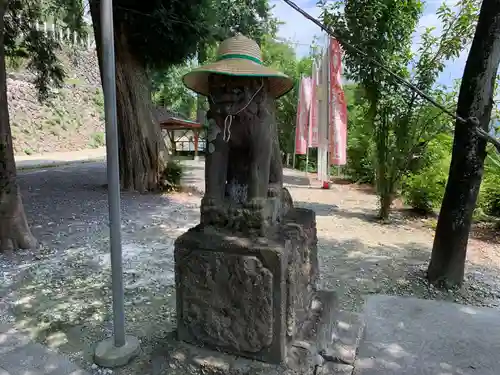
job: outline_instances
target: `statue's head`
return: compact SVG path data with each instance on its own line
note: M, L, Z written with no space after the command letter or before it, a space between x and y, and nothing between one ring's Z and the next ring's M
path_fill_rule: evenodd
M223 116L230 115L235 115L241 112L253 112L257 110L259 105L264 102L269 98L269 83L267 78L261 77L253 77L231 76L220 74L212 74L208 77L209 97L209 101L210 109L216 113Z
M216 62L195 68L183 77L184 84L189 88L198 93L209 97L210 102L222 111L238 110L241 103L246 104L245 100L250 99L252 95L270 97L275 99L289 92L293 87L293 80L284 74L264 65L260 48L256 42L242 35L237 35L223 41L218 49ZM234 103L230 105L221 103Z

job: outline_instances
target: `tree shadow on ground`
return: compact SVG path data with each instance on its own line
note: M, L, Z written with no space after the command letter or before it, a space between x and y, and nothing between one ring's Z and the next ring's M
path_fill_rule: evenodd
M284 174L283 179L283 183L286 184L296 186L308 186L310 185L310 181L308 177L295 174L292 175L288 174Z
M10 254L0 254L0 263L2 274L0 314L13 316L19 329L29 332L37 341L58 348L78 363L85 362L87 367L92 360L92 346L112 332L111 305L111 290L107 190L102 186L106 181L105 164L84 165L18 174L27 216L34 234L44 246L38 251L22 251ZM186 201L180 199L188 195L162 195L121 192L122 220L122 245L127 329L142 338L146 346L170 329L175 322L175 305L173 243L176 238L199 220L199 196Z
M297 207L307 208L315 211L317 216L331 216L336 215L348 219L353 218L357 219L362 220L369 223L378 223L378 216L377 218L378 211L368 208L360 209L356 211L348 210L343 209L337 205L333 204L328 204L320 203L316 202L294 201L294 205Z
M335 204L328 204L309 201L294 201L294 205L297 207L307 208L315 211L317 216L336 216L348 219L357 219L374 225L385 226L399 226L408 225L425 230L435 231L435 226L437 219L437 215L423 215L411 209L406 208L392 209L388 222L380 221L378 209L364 208L358 208L356 211L343 209L342 207ZM500 244L500 231L497 230L498 223L474 223L470 232L469 238L494 244Z
M481 306L485 305L500 306L499 270L495 267L485 267L474 264L467 263L466 270L466 276L463 286L457 290L438 290L428 283L425 274L430 255L430 248L417 243L399 243L392 245L367 245L357 239L342 241L320 239L321 287L327 289L334 290L338 292L343 309L355 311L361 311L365 296L369 294L383 294L409 296L427 299L443 300Z
M102 186L106 184L106 169L103 163L90 164L19 174L18 179L22 193L26 214L30 225L35 235L41 242L64 248L66 243L78 244L85 243L96 230L106 228L109 216L108 207L108 190ZM142 228L151 219L161 220L161 212L163 208L177 205L179 209L184 207L176 203L175 199L171 195L163 194L141 194L123 191L121 195L121 216L125 231ZM182 224L185 220L182 214L175 217L167 217L178 224Z
M109 251L109 241L107 228L107 192L100 187L105 181L105 169L87 165L77 175L74 170L61 169L39 176L21 175L19 179L23 192L27 213L36 235L52 246L38 254L36 259L28 262L0 255L0 262L16 271L15 275L3 274L8 286L2 285L2 302L8 304L17 321L17 326L28 331L40 342L57 348L83 367L90 368L94 344L112 333ZM161 375L152 364L161 362L161 358L155 362L155 349L171 339L169 335L176 325L173 262L173 240L199 219L198 204L178 202L173 196L145 195L122 193L123 225L123 251L127 332L141 338L143 354L126 367L114 370L115 375L136 373ZM376 293L416 296L423 298L450 300L478 305L488 303L495 304L500 292L490 287L494 281L499 285L496 268L485 269L468 264L466 283L459 291L437 291L427 284L423 273L429 257L429 250L420 244L404 243L387 246L366 244L358 240L331 240L319 238L320 282L321 288L334 290L339 294L341 307L348 310L360 311L365 295ZM330 205L317 206L322 214Z

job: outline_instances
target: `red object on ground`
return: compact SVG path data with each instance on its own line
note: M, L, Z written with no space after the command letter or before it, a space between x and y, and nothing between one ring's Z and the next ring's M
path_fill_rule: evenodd
M330 188L330 184L329 181L323 181L322 188L323 189L328 189Z

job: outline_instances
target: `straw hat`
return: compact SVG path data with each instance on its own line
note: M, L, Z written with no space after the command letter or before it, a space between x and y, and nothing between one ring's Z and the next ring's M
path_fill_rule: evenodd
M242 35L237 35L223 41L220 45L217 52L217 61L197 68L188 73L183 76L183 82L185 86L194 91L205 96L209 96L208 83L208 76L211 74L219 74L231 76L250 77L268 77L270 93L277 98L289 92L293 87L293 81L286 75L262 64L262 58L260 49L256 42Z

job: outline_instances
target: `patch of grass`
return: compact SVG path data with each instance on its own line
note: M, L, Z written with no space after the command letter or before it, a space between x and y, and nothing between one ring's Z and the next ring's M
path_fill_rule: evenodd
M104 109L104 99L103 94L101 89L96 89L93 99L94 104L98 107Z
M100 121L104 121L105 119L104 104L104 99L102 90L98 88L99 89L96 89L93 98L92 96L92 100L94 104L98 111Z
M23 150L26 155L30 155L34 154L34 151L33 150L29 148L26 148Z
M91 139L89 145L92 148L96 148L101 147L105 145L105 133L103 132L96 132L91 135Z
M181 185L181 181L184 171L183 165L175 161L171 160L167 162L167 164L162 175L162 180L165 190L169 191L173 191L179 189Z
M67 78L65 82L66 84L75 86L83 84L82 83L82 81L78 78Z
M429 228L435 230L437 226L437 218L429 218L424 221L424 226Z
M7 71L10 71L19 72L23 70L27 64L27 59L21 56L6 56L6 65Z

